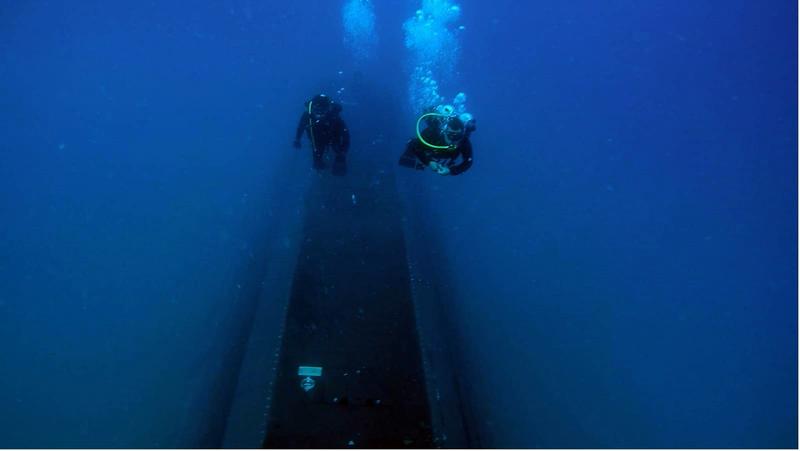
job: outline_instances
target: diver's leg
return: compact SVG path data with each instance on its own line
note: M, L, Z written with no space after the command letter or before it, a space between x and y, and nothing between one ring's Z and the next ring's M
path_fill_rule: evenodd
M316 141L316 146L314 150L314 161L313 165L314 169L319 170L324 169L326 166L324 161L326 152L330 146L330 140L323 137L319 137Z
M335 157L332 169L332 173L335 175L345 175L347 171L346 160L346 151L335 150Z
M319 170L324 169L325 165L323 160L324 148L322 149L313 149L312 154L312 169Z

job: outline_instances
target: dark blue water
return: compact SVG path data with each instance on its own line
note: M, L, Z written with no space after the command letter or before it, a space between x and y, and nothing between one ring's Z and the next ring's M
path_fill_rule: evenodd
M430 199L428 225L440 238L451 301L448 305L479 445L493 447L797 447L797 5L788 1L574 1L463 0L455 70L438 84L444 96L466 91L479 128L472 137L476 165L462 176L444 178L427 171L411 178ZM420 7L417 1L393 0L375 4L377 40L372 58L357 65L342 40L341 3L229 1L212 3L64 1L4 2L0 7L0 388L0 447L214 447L222 444L240 364L258 302L283 302L269 297L272 241L295 247L279 220L294 215L310 176L310 156L289 146L303 101L318 90L349 86L354 73L386 94L371 97L375 110L410 111L396 120L376 125L363 115L349 117L354 140L413 134L413 108L406 104L410 59L401 25ZM391 140L377 157L395 162L404 142ZM380 104L398 98L404 106Z

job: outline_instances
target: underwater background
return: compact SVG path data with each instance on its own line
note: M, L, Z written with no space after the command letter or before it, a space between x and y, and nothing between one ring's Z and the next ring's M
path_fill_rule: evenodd
M314 179L307 147L297 152L290 145L305 99L325 91L342 103L354 142L348 157L354 171L359 160L382 161L393 168L413 229L431 233L450 342L469 415L472 447L797 447L797 166L797 2L788 1L588 1L459 0L131 2L37 0L0 2L0 405L0 447L215 447L248 443L230 437L265 424L263 397L272 360L247 360L248 352L271 356L277 346L299 235L304 194ZM396 166L422 105L453 100L460 91L477 122L474 167L455 178Z

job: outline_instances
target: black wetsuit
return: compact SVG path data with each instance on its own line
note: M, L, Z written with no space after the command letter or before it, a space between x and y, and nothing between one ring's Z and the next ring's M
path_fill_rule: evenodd
M336 154L336 161L343 164L350 145L350 134L345 122L339 115L335 108L333 110L325 114L322 118L318 119L313 118L310 120L311 115L306 110L301 116L296 130L295 143L299 142L304 131L305 131L312 145L313 158L313 166L318 169L323 167L323 156L328 147L331 147Z
M421 142L417 136L408 142L406 149L399 161L400 165L417 169L425 169L431 161L436 161L441 164L448 167L450 171L450 175L458 175L466 171L472 166L473 160L472 146L468 136L463 138L454 149L434 149ZM442 146L447 144L436 126L429 126L421 132L424 140L432 144ZM461 162L456 162L459 157L461 158Z

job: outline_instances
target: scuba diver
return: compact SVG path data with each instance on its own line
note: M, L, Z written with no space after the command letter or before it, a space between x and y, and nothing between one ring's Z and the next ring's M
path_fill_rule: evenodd
M298 150L301 146L301 136L305 130L311 143L313 160L312 167L317 170L324 169L323 157L328 147L332 148L335 153L335 157L332 169L333 175L344 175L346 171L346 156L350 143L350 137L348 129L344 121L340 116L342 109L341 105L332 102L330 98L322 93L315 96L304 104L305 107L298 124L293 145Z
M405 151L398 162L402 166L422 170L427 167L441 175L458 175L466 171L472 166L473 160L472 146L468 136L476 129L474 117L468 113L456 114L452 105L441 105L429 110L417 120L417 137L409 140ZM420 125L425 122L425 128L420 131Z

